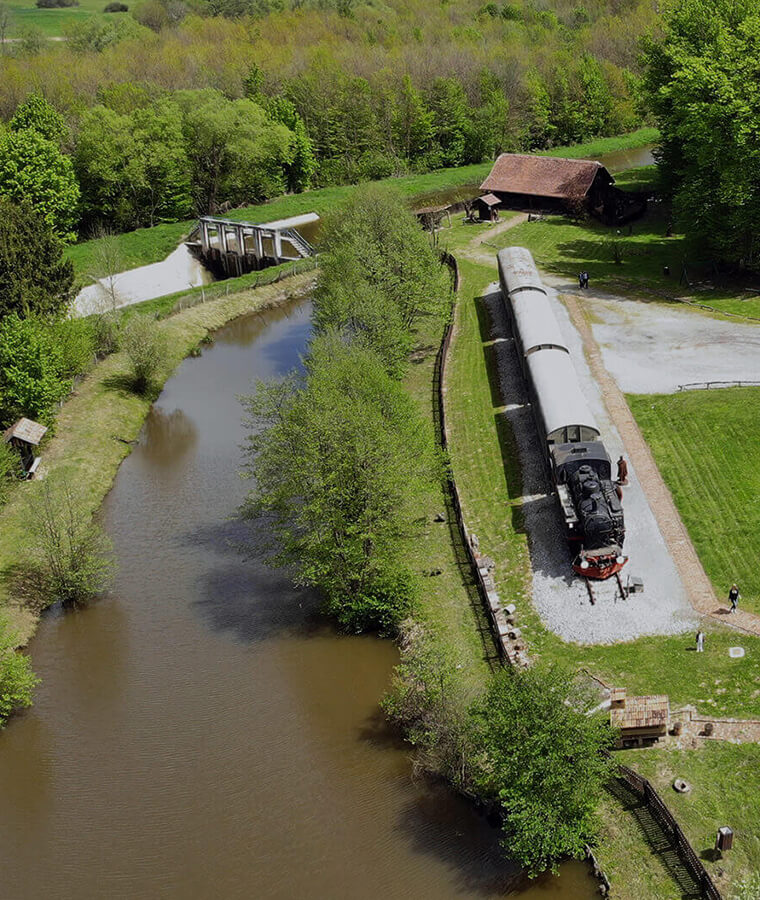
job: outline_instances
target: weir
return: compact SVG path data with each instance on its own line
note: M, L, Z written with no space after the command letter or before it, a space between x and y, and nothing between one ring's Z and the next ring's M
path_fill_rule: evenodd
M314 247L295 229L319 221L318 213L308 213L288 218L259 224L210 216L201 217L185 243L189 249L220 277L232 277L280 263L308 257L315 254Z

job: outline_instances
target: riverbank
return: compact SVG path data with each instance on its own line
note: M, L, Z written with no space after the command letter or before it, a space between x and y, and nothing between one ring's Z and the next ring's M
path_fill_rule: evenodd
M24 560L29 549L28 504L45 478L66 478L72 491L89 515L95 515L109 490L121 462L128 455L153 400L135 394L125 386L128 367L124 353L116 353L98 363L64 404L57 418L53 437L41 448L42 463L36 480L19 483L0 515L0 602L6 609L10 623L19 635L19 645L24 647L34 633L39 616L15 600L11 588L11 574ZM167 337L168 353L156 380L158 386L162 385L180 362L212 331L240 316L275 306L308 291L314 283L314 273L304 273L279 283L222 297L180 312L155 324Z

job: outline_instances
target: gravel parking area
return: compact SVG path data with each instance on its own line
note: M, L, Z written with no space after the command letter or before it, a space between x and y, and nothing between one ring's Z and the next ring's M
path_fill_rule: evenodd
M608 643L631 640L646 634L671 634L696 629L697 619L632 465L628 464L630 485L623 491L627 531L625 550L630 559L621 576L636 575L644 580L645 591L621 600L614 579L595 583L596 605L591 605L584 581L572 572L570 552L565 542L555 496L550 493L550 481L544 465L539 440L498 289L494 283L485 300L491 316L505 415L509 419L518 443L523 473L523 507L529 536L533 577L533 601L545 625L564 639L581 643ZM604 443L613 460L624 450L620 436L609 419L599 389L586 363L581 338L554 291L549 291L555 314L573 357L580 384L600 426Z
M760 381L760 324L721 319L688 307L662 303L650 303L595 293L581 292L584 308L590 312L593 335L601 349L605 366L624 393L673 393L683 384L713 380L733 380ZM552 278L548 280L561 292L579 294L577 286Z

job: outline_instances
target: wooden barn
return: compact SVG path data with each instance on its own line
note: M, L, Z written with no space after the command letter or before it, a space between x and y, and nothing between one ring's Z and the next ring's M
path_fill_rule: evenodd
M608 224L620 224L641 214L646 207L646 201L634 194L627 194L614 186L614 178L601 163L593 161L504 153L497 158L490 174L481 186L481 190L496 196L504 207L551 212L576 212L580 207Z

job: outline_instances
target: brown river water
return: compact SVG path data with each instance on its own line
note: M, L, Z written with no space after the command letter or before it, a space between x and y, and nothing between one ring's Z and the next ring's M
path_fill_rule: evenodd
M33 708L12 720L0 737L0 896L5 900L154 900L330 898L495 898L509 891L515 872L498 856L498 835L469 805L444 787L412 782L409 749L387 730L377 707L398 656L391 641L337 635L316 613L313 596L293 588L285 576L241 555L235 546L246 533L231 519L247 487L237 476L243 433L238 395L250 391L252 379L281 374L297 365L310 329L310 305L304 304L241 319L221 330L201 358L186 360L169 381L145 424L139 444L123 464L101 512L120 564L112 594L85 611L47 614L29 649L42 682ZM560 877L539 879L521 893L522 900L592 900L596 888L583 865L563 865Z

